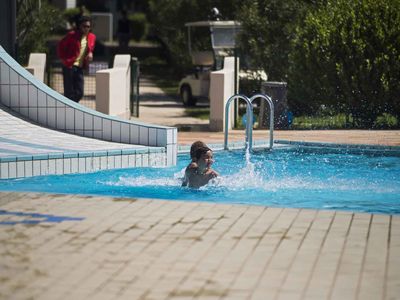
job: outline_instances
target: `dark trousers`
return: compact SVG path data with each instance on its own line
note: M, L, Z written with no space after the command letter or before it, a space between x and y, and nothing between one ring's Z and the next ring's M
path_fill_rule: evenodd
M63 74L64 92L64 96L76 102L78 102L82 99L84 91L84 82L83 69L75 66L71 67L73 68L68 68L64 66L63 67Z

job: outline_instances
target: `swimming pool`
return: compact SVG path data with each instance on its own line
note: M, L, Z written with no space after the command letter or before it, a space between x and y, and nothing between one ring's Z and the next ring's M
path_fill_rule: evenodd
M0 190L26 191L98 195L108 195L118 197L134 197L227 203L233 203L282 207L328 209L391 214L400 214L400 156L375 153L363 153L353 154L340 151L303 148L287 148L270 151L256 151L249 156L243 151L227 151L215 152L214 167L222 176L198 190L180 187L185 166L189 163L189 155L178 155L178 166L167 168L142 168L111 170L88 174L60 175L45 176L8 180L0 180Z

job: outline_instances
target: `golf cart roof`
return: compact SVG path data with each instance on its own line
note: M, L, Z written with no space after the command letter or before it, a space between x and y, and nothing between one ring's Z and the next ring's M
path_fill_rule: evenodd
M241 26L240 22L236 21L198 21L196 22L191 22L185 23L185 26L188 27L239 27Z

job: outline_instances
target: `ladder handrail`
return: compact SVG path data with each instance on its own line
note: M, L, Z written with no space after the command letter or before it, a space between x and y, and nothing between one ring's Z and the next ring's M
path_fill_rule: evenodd
M273 140L274 122L274 105L272 100L271 97L268 96L263 94L254 94L250 99L251 104L255 99L260 98L265 100L268 102L270 109L270 119L269 138L269 148L272 149L273 145Z
M228 142L229 120L229 111L230 105L233 100L238 98L241 99L245 100L246 104L247 123L246 126L246 149L251 150L252 148L252 137L253 115L253 106L249 98L244 95L238 94L231 96L226 103L225 108L225 122L224 143L224 149L229 151L228 146Z

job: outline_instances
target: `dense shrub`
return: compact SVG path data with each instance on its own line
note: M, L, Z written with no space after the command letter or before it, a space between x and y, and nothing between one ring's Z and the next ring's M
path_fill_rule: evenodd
M46 42L49 37L56 29L59 26L63 23L62 15L57 9L49 4L45 0L41 1L31 0L17 0L17 49L18 61L23 64L26 64L30 53L35 52L43 52L48 53L49 50L46 46Z
M293 40L293 47L290 54L289 95L292 105L300 112L307 112L315 110L322 104L351 115L356 126L371 128L377 122L377 117L386 113L399 117L400 107L400 0L358 0L354 1L342 0L335 0L307 14L303 26L297 26L296 36Z
M292 38L296 28L303 19L308 8L316 6L312 3L317 1L309 1L289 0L285 1L277 0L261 0L257 1L251 0L243 0L238 11L238 18L242 25L242 31L240 37L241 51L246 58L250 61L250 65L264 70L268 76L269 80L278 81L287 81L287 70L289 65L288 58Z
M146 15L143 13L135 13L128 16L128 17L131 27L131 34L133 39L137 41L139 41L143 39L147 36L148 31L148 27L149 27Z

